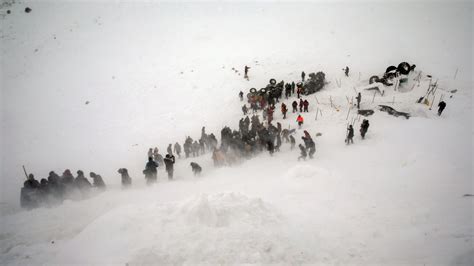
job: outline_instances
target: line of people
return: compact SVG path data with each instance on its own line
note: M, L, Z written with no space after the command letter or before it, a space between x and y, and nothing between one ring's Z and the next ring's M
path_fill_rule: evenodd
M65 169L61 177L53 171L50 172L47 178L42 178L38 183L33 174L29 174L21 189L20 202L21 207L29 209L41 206L50 206L59 204L66 199L82 199L88 197L93 190L98 191L102 191L106 189L106 185L101 176L91 171L89 175L93 182L92 183L84 176L84 172L81 170L76 171L78 176L74 177L69 169Z

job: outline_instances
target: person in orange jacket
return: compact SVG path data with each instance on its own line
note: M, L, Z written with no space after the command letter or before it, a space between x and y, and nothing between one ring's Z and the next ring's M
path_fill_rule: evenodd
M301 128L302 125L304 121L303 117L300 115L299 114L296 120L298 123L299 128Z

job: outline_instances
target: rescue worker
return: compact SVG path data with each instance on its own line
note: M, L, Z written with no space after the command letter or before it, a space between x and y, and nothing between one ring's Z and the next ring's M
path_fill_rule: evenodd
M159 165L158 163L154 161L152 157L149 157L148 161L146 165L145 170L143 170L143 172L145 175L145 177L147 185L158 182L157 181L157 169Z
M299 114L296 120L298 124L298 127L301 128L302 124L303 126L304 121L303 117L300 115Z
M92 186L88 179L84 176L84 174L82 170L78 170L77 172L78 176L75 178L74 183L78 189L79 188L81 190L85 190L91 188Z
M295 139L292 134L291 136L290 134L289 139L290 137L290 142L291 146L290 149L293 150L295 146L296 142L295 143Z
M248 111L248 109L245 103L242 108L243 114L246 115L247 115Z
M174 151L178 156L180 158L181 151L181 147L179 143L177 141L174 146Z
M357 108L360 109L361 95L361 94L359 91L357 98L356 96L357 104Z
M281 111L283 115L283 119L286 119L286 114L288 110L286 105L283 103L281 105Z
M169 144L167 148L167 153L172 155L173 154L172 151L173 153L172 148L172 144Z
M369 121L366 119L364 119L360 127L360 131L362 139L364 139L369 127Z
M297 107L298 105L297 101L295 101L297 100L293 101L292 106L293 110L291 111L294 113L298 111Z
M346 141L346 145L347 144L353 143L353 139L354 133L353 126L351 125L350 124L347 130L348 130Z
M90 176L93 180L93 186L96 187L101 190L105 190L106 188L106 186L101 176L94 173L95 172L90 172Z
M165 167L166 170L168 175L168 179L171 180L173 179L174 165L175 161L175 157L171 154L167 154L164 159Z
M306 81L305 80L305 75L306 75L304 71L301 73L302 82Z
M243 100L243 94L244 94L241 90L239 93L239 97L242 102Z
M309 103L309 102L305 99L303 103L303 112L310 112L308 111Z
M303 99L300 99L299 106L299 111L302 112L303 112L303 109L304 103Z
M298 162L301 159L306 160L307 154L306 148L301 144L299 144L299 146L301 154L298 158Z
M439 106L438 111L438 115L440 116L445 108L446 107L446 103L443 101L441 101L440 103L439 101L438 108Z
M121 174L121 183L123 188L126 188L130 186L132 182L132 180L128 173L128 170L125 168L120 168L117 172Z

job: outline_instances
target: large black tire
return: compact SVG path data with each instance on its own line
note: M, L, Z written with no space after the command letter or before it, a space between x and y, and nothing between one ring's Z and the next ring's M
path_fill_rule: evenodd
M250 91L250 93L255 93L258 91L254 88L251 88Z
M393 66L389 66L386 70L385 74L386 73L391 72L398 69L396 68L398 67Z
M370 84L372 84L380 81L379 77L375 75L371 77L370 76L369 83Z
M273 79L270 79L269 83L272 85L276 85L276 83L277 83L275 79L271 78Z
M408 75L411 69L410 65L406 62L403 62L399 64L397 70L398 68L399 73L404 75Z
M267 93L267 89L265 88L261 88L259 91L260 94L264 94Z

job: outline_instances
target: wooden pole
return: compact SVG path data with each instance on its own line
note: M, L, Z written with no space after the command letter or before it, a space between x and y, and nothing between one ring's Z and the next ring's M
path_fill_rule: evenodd
M22 165L22 166L26 179L28 179L28 175L24 165Z
M322 109L318 110L320 111L321 118L323 116L322 111Z
M376 91L374 91L373 100L372 98L372 103L374 103L375 95L376 95Z
M458 69L457 67L454 75L454 79L456 79L458 71Z
M317 121L318 114L319 112L319 108L317 108L315 120Z
M431 110L434 102L435 101L435 97L436 97L434 94L433 99L429 108L429 110Z

